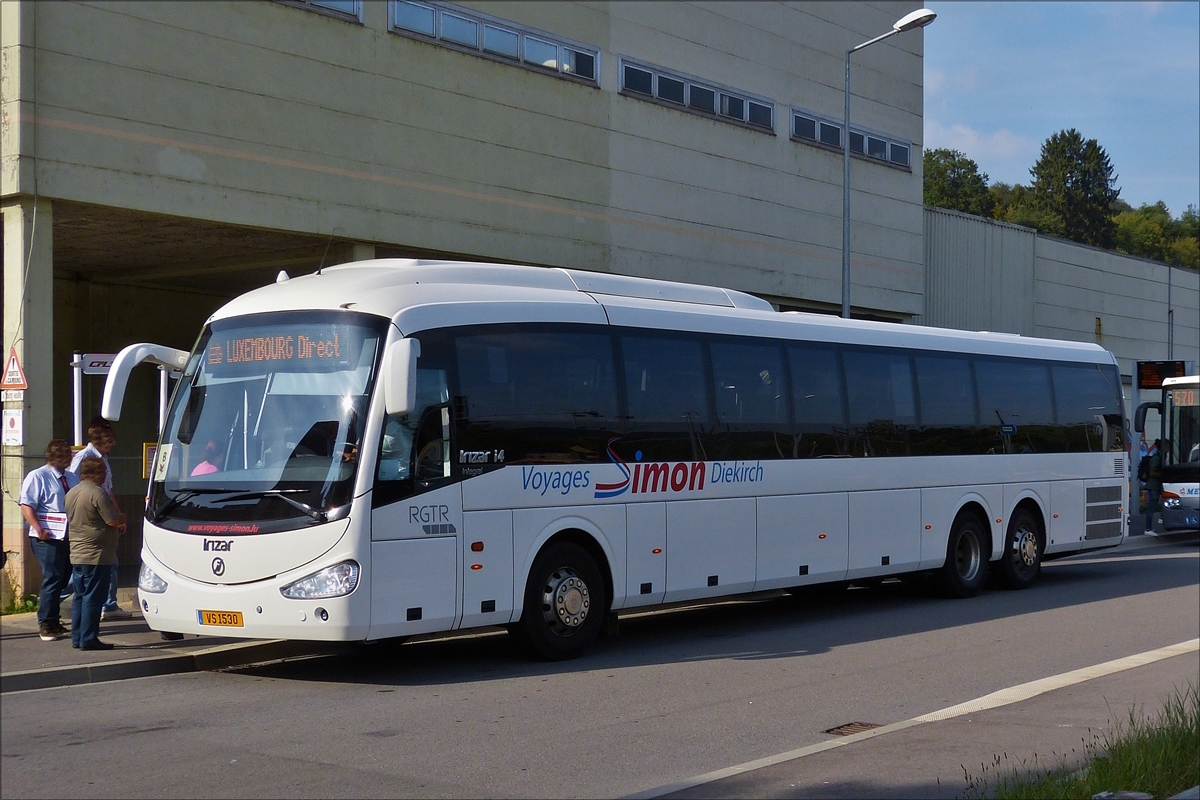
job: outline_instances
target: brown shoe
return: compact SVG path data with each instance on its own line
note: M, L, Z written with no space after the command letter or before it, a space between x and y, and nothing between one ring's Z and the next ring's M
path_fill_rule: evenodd
M70 632L68 628L64 627L61 621L54 621L51 625L52 631L59 636L67 636Z
M57 631L52 623L48 622L43 622L39 624L39 638L43 641L47 642L54 641L60 638L62 634Z

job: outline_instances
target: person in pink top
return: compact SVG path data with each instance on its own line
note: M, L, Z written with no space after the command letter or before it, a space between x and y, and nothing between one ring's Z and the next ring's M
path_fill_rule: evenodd
M217 462L223 460L219 451L217 443L213 440L209 440L204 449L204 459L191 471L190 475L194 477L216 473L221 470Z

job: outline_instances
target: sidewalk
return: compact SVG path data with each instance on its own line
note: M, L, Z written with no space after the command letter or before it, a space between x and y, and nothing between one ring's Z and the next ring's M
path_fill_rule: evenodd
M226 637L186 635L181 641L164 641L159 634L148 627L135 603L135 589L128 588L119 590L118 598L122 608L133 611L133 618L100 622L101 639L116 646L110 651L81 651L72 648L69 636L50 643L39 640L36 613L0 616L0 693L164 674L219 669L262 661L326 652L337 647L322 643L235 639ZM62 604L60 615L64 624L70 624L71 599Z

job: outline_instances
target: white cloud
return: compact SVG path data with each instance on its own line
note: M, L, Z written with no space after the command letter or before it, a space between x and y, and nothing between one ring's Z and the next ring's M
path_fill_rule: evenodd
M985 157L994 160L1027 159L1031 165L1040 154L1040 143L1006 129L985 133L962 124L953 124L947 127L936 120L926 117L924 121L925 149L942 148L959 150L978 162Z

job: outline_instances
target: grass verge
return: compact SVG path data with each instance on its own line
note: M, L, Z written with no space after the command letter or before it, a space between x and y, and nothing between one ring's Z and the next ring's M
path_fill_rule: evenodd
M1001 800L1022 800L1026 798L1078 798L1086 800L1101 792L1131 791L1148 793L1157 798L1167 798L1200 784L1200 693L1190 680L1188 686L1167 697L1157 715L1149 717L1136 708L1130 710L1125 721L1118 720L1111 732L1084 741L1082 752L1063 755L1052 755L1052 765L1041 764L1037 755L1028 763L1009 764L1007 755L995 757L991 765L984 765L979 775L973 775L964 768L968 797L995 797ZM1079 767L1080 755L1084 763Z

